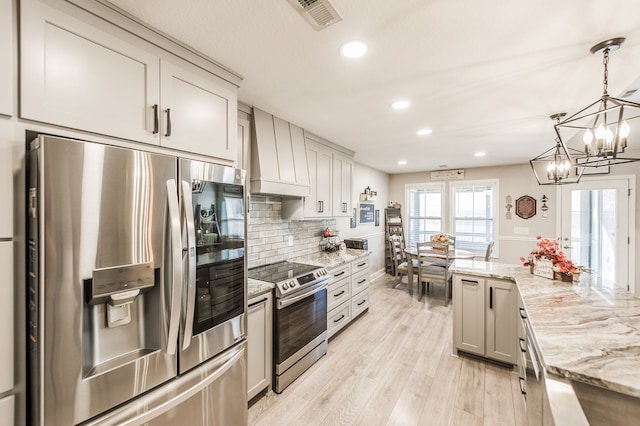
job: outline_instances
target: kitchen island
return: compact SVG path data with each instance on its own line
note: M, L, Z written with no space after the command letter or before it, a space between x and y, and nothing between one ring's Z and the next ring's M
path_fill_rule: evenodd
M529 269L521 266L470 260L456 260L452 268L453 273L514 281L516 283L533 330L534 343L539 350L546 373L568 381L582 394L584 384L596 387L586 392L601 390L614 400L622 399L636 403L640 396L640 300L623 289L617 289L600 279L597 275L580 274L580 282L569 283L547 279L530 274ZM612 412L616 410L616 406L609 406Z

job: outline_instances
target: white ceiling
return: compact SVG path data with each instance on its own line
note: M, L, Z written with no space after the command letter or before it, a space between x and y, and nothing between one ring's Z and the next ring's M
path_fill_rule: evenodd
M530 1L490 0L330 0L343 20L320 31L313 29L286 0L110 0L114 4L152 26L211 57L244 77L238 94L241 102L263 109L356 152L356 161L387 173L396 173L523 163L554 145L553 123L547 116L560 112L574 113L602 95L602 56L590 55L589 48L599 42L614 37L627 37L621 49L611 54L609 69L609 94L619 95L634 84L640 87L640 0L542 0ZM346 60L337 53L342 43L356 39L368 43L368 55L357 60ZM407 110L392 111L389 104L398 99L409 99L413 105ZM434 129L431 135L418 137L414 132L423 127ZM485 157L473 157L477 151L487 152ZM398 160L407 160L406 166L397 165Z

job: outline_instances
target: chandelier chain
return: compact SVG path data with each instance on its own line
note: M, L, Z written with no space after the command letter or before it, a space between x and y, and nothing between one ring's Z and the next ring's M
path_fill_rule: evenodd
M603 91L605 95L608 94L608 74L609 52L609 48L606 48L603 53L604 76L603 85Z

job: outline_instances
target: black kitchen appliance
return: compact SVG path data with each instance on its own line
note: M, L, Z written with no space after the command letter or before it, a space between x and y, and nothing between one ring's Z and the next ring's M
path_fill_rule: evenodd
M357 249L368 250L368 240L366 239L358 238L354 238L352 239L345 239L344 242L347 248Z

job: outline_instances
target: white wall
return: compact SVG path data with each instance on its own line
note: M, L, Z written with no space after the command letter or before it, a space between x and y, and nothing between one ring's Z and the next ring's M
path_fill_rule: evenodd
M358 222L356 228L350 228L350 218L336 218L336 227L340 232L341 238L364 238L368 239L369 249L371 253L371 273L374 274L384 270L385 265L384 220L384 209L390 199L389 196L389 175L361 164L355 162L354 167L352 193L352 206L358 209L359 196L367 186L372 190L377 191L377 200L374 201L376 210L380 210L380 224L377 228L375 225L360 225Z

